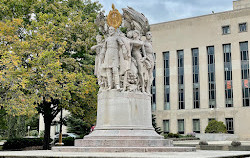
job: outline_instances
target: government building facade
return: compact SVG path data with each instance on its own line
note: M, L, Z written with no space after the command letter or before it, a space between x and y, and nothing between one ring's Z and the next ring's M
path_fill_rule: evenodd
M250 140L250 101L250 90L249 61L250 55L248 51L250 43L250 0L239 0L233 2L233 10L219 13L214 13L207 15L167 22L151 25L151 31L153 35L153 45L156 57L155 76L155 80L153 84L152 109L157 119L157 125L161 127L164 133L178 133L182 134L197 133L205 133L205 129L209 121L213 119L224 122L227 128L227 132L238 136L240 140Z

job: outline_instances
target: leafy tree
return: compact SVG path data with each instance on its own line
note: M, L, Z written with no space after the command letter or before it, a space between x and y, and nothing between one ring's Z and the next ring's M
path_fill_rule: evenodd
M213 120L209 122L205 130L205 133L227 133L227 131L226 127L222 121L219 121Z
M50 127L52 121L59 112L61 108L71 110L76 113L77 109L82 109L87 107L95 113L96 109L96 101L92 101L88 103L81 104L88 100L95 99L97 91L96 78L92 75L93 69L94 58L89 52L91 46L95 44L96 27L92 22L101 6L97 2L68 0L69 1L55 0L48 1L46 0L27 0L17 1L13 0L9 1L4 0L0 0L1 5L0 18L0 70L0 86L4 88L0 91L2 93L0 103L4 108L8 114L17 115L32 115L37 112L42 113L44 117L45 128L44 143L44 149L49 149ZM79 111L87 118L87 112L84 110Z
M0 137L4 136L4 134L7 129L7 122L6 115L7 115L6 111L2 108L0 110Z
M152 114L152 124L155 130L159 135L160 133L161 135L162 131L160 127L157 127L156 119L156 115L154 114Z
M70 115L67 119L66 121L67 125L68 129L67 127L67 132L71 133L75 133L81 136L82 137L90 133L91 123L83 121L83 119L79 118L76 117L78 116Z

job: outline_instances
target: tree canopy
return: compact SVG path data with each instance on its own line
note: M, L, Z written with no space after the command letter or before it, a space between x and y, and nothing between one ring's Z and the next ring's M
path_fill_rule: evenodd
M17 115L31 115L37 112L42 113L44 117L45 124L50 125L55 116L58 114L61 108L67 109L82 116L82 118L94 118L93 116L89 116L87 111L91 110L94 114L96 110L96 96L98 87L96 83L96 79L93 75L94 54L89 50L95 43L95 38L97 30L93 22L101 6L98 2L92 2L89 0L82 1L76 0L69 0L65 1L61 0L0 0L0 82L0 90L1 96L0 105L5 109L8 114ZM45 136L49 131L48 126L45 125Z

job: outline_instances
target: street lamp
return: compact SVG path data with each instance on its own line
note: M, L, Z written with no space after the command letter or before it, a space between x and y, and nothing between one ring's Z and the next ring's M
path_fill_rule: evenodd
M63 146L64 144L62 141L62 128L63 120L62 113L63 109L61 107L61 112L60 121L60 125L59 138L59 142L55 144L58 146Z
M29 135L30 125L29 127L28 125L28 137Z

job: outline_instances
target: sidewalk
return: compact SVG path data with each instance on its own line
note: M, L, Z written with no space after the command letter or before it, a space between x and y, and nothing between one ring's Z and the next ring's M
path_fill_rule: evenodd
M57 152L41 150L37 151L4 151L0 152L0 157L3 158L200 158L231 157L250 157L250 151L204 151L198 150L195 152L177 152L147 153L101 153L77 152Z
M200 140L187 140L185 141L173 141L173 144L176 145L181 145L179 144L184 145L184 144L191 145L199 145ZM233 141L207 141L209 145L231 145L231 142ZM241 146L242 145L250 146L250 141L240 141L241 142Z

